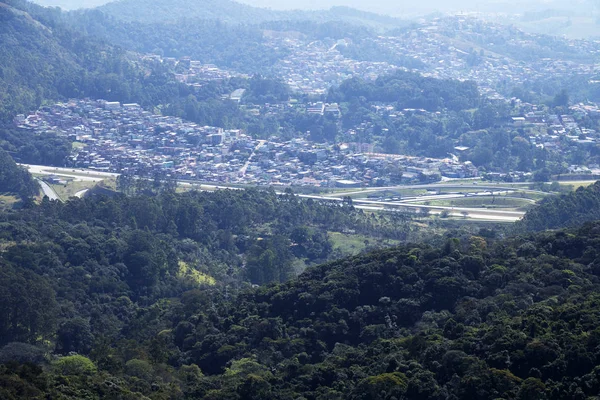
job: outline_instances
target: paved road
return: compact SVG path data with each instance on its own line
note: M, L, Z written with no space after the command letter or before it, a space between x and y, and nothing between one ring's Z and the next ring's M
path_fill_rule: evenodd
M60 198L52 188L46 183L40 180L38 180L39 183L43 191L45 196L46 196L51 200L61 200Z
M524 212L515 211L493 210L481 208L454 207L436 206L432 206L408 203L396 202L385 202L357 199L353 199L353 205L358 208L368 206L370 210L379 205L377 209L383 211L404 209L402 210L428 210L433 214L439 214L446 211L451 215L462 216L469 218L509 221L516 221L520 219L524 216ZM299 195L299 197L341 202L344 198L336 198L312 195Z
M513 191L517 188L513 186L503 186L499 184L495 185L489 184L479 184L475 185L470 183L456 183L454 184L446 182L441 183L426 184L414 185L405 185L371 188L348 192L341 192L329 194L327 196L345 196L365 193L365 194L390 190L403 190L426 189L430 189L434 190L441 189L460 189L466 191L470 190L469 188L481 190L502 191ZM519 191L546 195L549 193L536 190L518 188ZM532 183L511 183L511 185L526 186Z
M79 169L65 168L20 164L22 166L28 169L30 173L44 175L58 175L72 178L76 181L83 181L98 182L104 179L113 177L115 178L121 174L109 173L100 171Z
M492 215L485 213L485 210L470 209L470 211L465 214L463 212L459 212L451 210L448 210L448 216L455 217L459 217L469 219L490 221L497 222L514 222L518 221L521 217L510 216L502 215ZM390 212L398 210L402 210L401 208L395 209L385 209L378 207L367 206L359 205L354 205L355 208L360 209L367 211L379 211ZM429 210L430 215L438 215L442 213L442 210Z
M401 209L406 210L427 210L432 214L439 214L446 210L452 216L462 216L466 218L505 221L516 221L523 217L524 212L498 210L478 208L456 207L430 206L401 201L391 202L385 202L362 199L353 199L353 205L357 208L361 208L366 210L389 211ZM63 176L71 176L77 179L98 181L110 177L116 177L120 174L92 170L50 167L31 165L23 165L34 173L51 175L56 174ZM364 193L395 189L421 189L474 188L493 191L497 194L499 191L513 192L516 188L497 185L479 185L442 183L436 184L396 186L377 188L369 188L358 193ZM230 189L239 190L239 188L206 184L189 181L182 181L178 183L184 186L197 186L202 190ZM339 193L334 195L298 195L298 197L341 202L348 193ZM518 190L526 192L548 194L540 191L523 189ZM54 196L47 197L59 199L49 186L48 187ZM429 200L433 200L436 196L427 196ZM486 194L476 194L480 196ZM422 197L421 200L427 200Z
M435 200L448 200L457 199L472 198L489 197L500 196L499 199L514 199L534 204L537 202L532 199L515 196L511 196L509 195L516 192L506 191L502 192L482 192L478 193L458 194L434 195L429 196L413 197L404 197L397 202L404 203L418 203Z
M268 141L265 140L260 140L259 142L248 159L244 165L240 168L239 173L240 176L245 176L245 175L250 164L257 151Z

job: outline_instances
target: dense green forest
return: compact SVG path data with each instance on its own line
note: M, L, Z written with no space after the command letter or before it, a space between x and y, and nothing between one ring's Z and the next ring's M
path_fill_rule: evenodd
M549 197L542 200L538 206L528 211L522 221L518 223L517 229L524 229L530 231L542 231L542 230L576 226L589 221L600 220L600 181L587 187L580 187L575 191L564 195Z
M369 228L369 222L346 205L335 207L254 190L177 194L165 190L161 194L74 199L64 204L45 200L26 212L1 213L0 302L9 306L0 308L0 397L4 399L32 398L219 399L338 399L536 399L593 398L600 388L598 372L598 291L600 223L589 224L575 230L552 232L494 241L471 235L448 236L442 244L405 245L313 267L288 283L290 254L322 260L328 243L318 226ZM403 221L375 228L392 234ZM256 289L243 283L276 281Z
M71 153L72 145L70 141L66 138L50 133L43 135L36 135L32 132L24 130L19 130L11 128L0 128L0 149L3 149L11 155L13 159L20 163L40 165L64 166L67 159Z
M0 194L11 194L19 196L21 199L26 201L37 195L39 191L39 187L37 183L27 171L17 165L9 154L0 148Z
M412 108L421 108L431 111L435 111L445 108L455 111L473 108L478 105L480 97L477 86L474 82L462 82L455 80L443 80L423 77L419 74L397 71L396 73L382 76L373 82L365 81L357 78L349 79L336 88L331 89L328 96L328 101L343 102L348 102L359 97L364 97L367 102L374 102L397 103L397 109Z
M99 196L79 200L73 199L65 204L44 200L40 206L21 212L4 215L4 239L18 243L12 248L19 259L40 264L36 257L47 250L56 255L66 267L84 267L93 258L97 263L93 268L113 267L117 264L134 262L139 270L121 271L131 277L127 289L138 295L160 296L160 285L170 285L181 267L178 260L190 264L190 269L222 281L246 281L257 284L285 281L310 265L344 255L333 248L329 232L351 232L374 239L372 246L377 247L377 241L388 239L403 241L411 237L414 228L409 215L398 213L382 216L366 214L347 203L324 202L300 199L291 193L278 196L274 191L246 190L175 194L164 182L147 180L126 181L133 178L122 176L118 183L119 188L130 193L130 197L120 194L107 198ZM135 258L123 259L129 238L135 241L144 236L144 245L137 250ZM101 243L112 243L108 254L98 247Z

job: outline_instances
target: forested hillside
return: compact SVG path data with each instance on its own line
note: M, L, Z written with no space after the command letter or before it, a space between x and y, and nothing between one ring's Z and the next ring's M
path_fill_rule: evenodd
M152 68L151 74L148 66L142 65L137 57L121 49L90 38L67 27L62 21L64 17L58 9L46 9L31 3L19 0L7 0L0 4L0 95L0 122L10 121L16 114L36 109L47 100L55 100L72 97L93 97L125 102L137 102L146 106L158 104L163 101L187 95L185 86L176 84L159 68Z
M586 222L600 220L600 181L587 187L580 187L575 191L567 194L545 198L538 206L528 211L523 220L519 222L517 229L523 229L531 231L539 231L547 229L552 229L576 226Z
M37 195L39 191L39 187L37 183L27 171L17 165L8 153L0 148L0 194L10 194L19 196L23 200L27 200Z
M294 280L253 289L241 286L235 274L251 276L253 270L269 271L277 250L265 250L255 265L250 259L237 271L229 249L249 240L243 238L277 209L271 196L250 191L183 195L162 194L157 198L129 198L74 200L65 205L48 201L26 213L2 214L0 289L1 310L0 397L4 399L32 398L221 399L343 399L539 399L592 398L600 391L598 314L600 223L590 224L576 230L546 233L490 243L480 237L448 238L444 246L409 245L354 257L312 268ZM332 225L348 211L327 213L291 198L282 198L273 225L294 226L294 221L323 220ZM278 258L276 269L285 265Z
M109 13L101 8L68 13L63 16L70 26L93 37L99 38L131 50L147 53L159 54L168 57L191 57L195 60L246 73L268 73L275 63L289 55L289 49L269 45L264 35L264 30L275 30L281 32L300 32L309 38L320 39L329 38L333 39L371 37L374 32L359 22L355 23L353 14L343 8L330 17L314 18L307 16L299 20L266 20L260 25L261 19L254 19L243 24L227 24L227 18L208 18L209 14L196 18L189 16L173 22L166 21L146 22L144 20L126 21L119 19L117 13ZM349 16L337 18L336 13Z
M217 20L204 20L184 19L176 23L155 23L125 22L96 10L73 13L67 17L71 25L90 36L102 39L131 50L147 53L159 54L168 57L191 57L204 63L214 63L221 67L233 68L243 72L254 72L264 70L288 54L282 49L274 49L265 45L262 30L255 26L244 25L232 26Z
M49 133L42 135L35 135L33 132L11 128L4 128L0 127L0 148L9 153L15 161L27 164L64 166L67 158L71 154L72 144L68 138L58 136L53 133Z
M454 112L477 106L480 98L476 82L461 82L457 80L442 80L424 77L418 74L398 71L396 73L382 76L373 82L369 82L356 78L347 80L338 87L330 90L328 100L339 102L349 102L363 96L369 102L397 102L397 109L412 108L421 108L431 111L436 111L446 107Z

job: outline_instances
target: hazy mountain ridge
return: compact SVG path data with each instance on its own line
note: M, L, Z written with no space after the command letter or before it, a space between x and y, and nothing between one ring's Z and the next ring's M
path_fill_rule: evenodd
M528 32L558 36L564 36L575 39L600 37L600 2L591 0L583 0L585 1L571 2L556 1L544 3L543 7L539 7L534 9L524 9L513 15L507 14L501 15L496 19L500 22L506 24L513 24L521 29Z
M598 1L592 0L568 1L564 0L546 1L533 0L525 1L513 1L509 0L486 2L463 0L457 1L439 0L417 3L413 2L409 4L390 0L374 0L367 3L363 0L286 0L282 1L270 0L241 0L240 3L262 8L269 8L275 10L289 10L296 9L309 10L326 9L331 7L342 6L371 11L383 14L397 16L405 14L421 14L434 11L453 12L483 11L492 12L517 13L531 11L540 11L545 9L574 10L586 10L592 7L598 6ZM85 0L81 1L67 0L38 0L37 3L47 6L59 6L67 9L88 8L110 3L110 0Z
M196 18L205 19L218 19L229 22L238 22L242 20L259 22L267 20L281 18L281 12L257 8L228 0L202 0L197 2L186 0L174 0L169 2L153 0L123 0L109 3L98 8L99 10L122 20L152 23L156 22L175 21L183 18L190 19Z
M270 21L287 20L298 20L323 21L339 20L369 25L377 25L394 26L403 24L402 20L392 17L341 6L333 7L328 10L309 11L305 10L277 10L255 7L234 1L203 0L198 2L187 0L177 0L166 2L159 0L120 0L97 8L98 10L123 21L148 23L167 22L172 22L182 19L191 19L218 20L230 23L257 24Z
M221 3L213 1L194 3L176 2L174 7L167 3L123 0L114 2L108 2L104 0L91 0L84 2L76 2L69 0L38 0L37 2L46 6L59 6L68 10L97 7L104 12L126 21L163 22L186 18L218 19L225 22L253 24L268 21L287 20L313 20L317 21L340 20L377 27L395 25L401 19L406 21L435 13L445 14L466 13L475 13L488 20L499 21L505 24L513 24L529 32L576 38L596 37L600 35L600 28L598 24L598 12L600 4L595 0L565 1L513 1L481 2L463 1L459 2L435 1L407 4L382 0L366 3L360 0L298 1L275 2L270 0L244 0L236 2L230 0ZM146 8L148 4L153 4L140 18L138 8Z

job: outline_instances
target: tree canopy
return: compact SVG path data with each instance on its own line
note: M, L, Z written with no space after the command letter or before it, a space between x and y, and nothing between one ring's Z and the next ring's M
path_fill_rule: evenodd
M519 223L517 229L523 229L531 231L539 231L547 229L552 229L576 226L583 223L600 219L600 182L597 182L587 187L580 187L575 191L558 196L549 197L542 200L538 206L533 208L527 212L523 219Z
M0 269L2 311L0 363L1 396L8 399L29 396L99 398L108 395L123 398L264 398L441 399L450 397L469 399L555 399L594 396L600 387L596 374L598 337L597 301L600 224L596 222L575 229L518 236L496 241L473 235L448 236L439 244L407 244L311 267L296 278L291 274L294 257L323 260L329 250L319 224L358 229L367 222L347 204L336 207L261 190L177 194L167 191L158 194L74 199L64 204L46 200L29 211L0 214L2 254ZM243 282L272 283L255 288Z
M29 172L17 165L9 154L0 148L0 193L14 194L25 200L37 195L39 191L39 186L29 173Z

